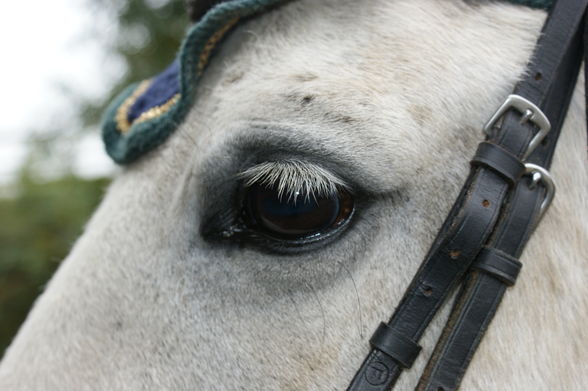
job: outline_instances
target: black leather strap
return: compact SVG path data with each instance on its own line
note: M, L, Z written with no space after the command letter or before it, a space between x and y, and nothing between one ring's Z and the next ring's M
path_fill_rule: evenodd
M544 195L542 186L532 186L530 179L523 179L518 185L509 202L496 230L489 243L492 249L481 252L474 264L476 268L469 273L463 288L457 298L445 329L425 370L416 390L445 391L457 389L471 359L498 307L507 286L513 284L517 273L517 260L533 229ZM548 116L552 124L551 137L528 159L545 167L549 167L576 80L582 58L582 36L583 16L587 1L581 0L559 0L546 24L529 71L529 77L516 87L517 93L534 95L534 99ZM542 71L542 79L535 76ZM551 78L546 81L546 75Z
M479 145L475 155L471 162L472 165L483 165L493 170L505 178L512 184L516 183L518 181L525 171L525 166L517 157L498 145L488 142L482 142Z
M375 348L379 350L401 364L405 368L410 368L420 352L421 348L417 343L399 334L393 329L390 328L387 324L382 322L376 330L370 340L370 344Z
M519 175L512 160L509 164L497 164L497 158L487 158L492 151L500 154L496 148L481 154L474 164L460 195L428 254L387 325L396 334L416 343L448 295L462 279L475 257L489 238L496 225L513 178ZM531 158L541 162L550 162L565 112L561 107L567 107L572 88L563 88L559 86L574 86L577 75L576 59L578 51L571 39L575 22L583 14L585 0L559 0L544 28L543 44L538 46L536 58L542 59L530 67L528 80L536 80L530 85L523 81L517 88L517 93L539 104L552 120L553 131ZM385 353L375 345L371 350L347 390L355 391L391 390L401 372L403 365L395 358L395 354ZM518 158L522 158L537 130L530 122L521 122L521 114L511 111L505 115L500 131L488 140ZM489 284L496 284L504 290L505 285L499 280L490 275L478 273L468 278L469 285L480 279ZM475 336L481 336L477 326L465 326L464 330ZM426 376L420 389L438 389L428 387L430 376ZM572 34L553 26L554 22L565 26ZM541 190L532 192L538 201L543 195ZM484 310L485 318L494 311L495 307ZM443 371L431 371L427 373L449 373ZM457 311L464 307L467 302L463 302ZM501 221L510 221L507 215ZM465 366L459 364L457 372ZM531 203L534 215L535 203ZM507 243L509 238L502 236Z
M492 275L474 269L468 275L455 303L450 317L437 345L416 389L420 391L448 391L457 389L472 357L497 309L507 286L502 280ZM519 226L516 221L511 221L536 217L536 212L543 198L543 193L538 187L532 190L526 183L518 187L511 204L517 210L510 219L502 223L502 227L512 227L504 231L503 239L494 244L503 251L514 250L508 245L519 241L525 243L532 230L532 226L523 221L522 226L528 228L522 230L513 227ZM515 251L517 255L522 251L522 247L517 244ZM514 240L504 239L509 235L514 235Z
M471 268L483 271L487 274L491 275L501 281L506 285L510 286L514 285L521 269L522 265L517 259L495 248L486 247L479 253Z
M487 168L474 168L466 186L460 196L428 256L415 277L393 316L387 325L398 334L415 342L419 340L426 327L443 302L467 270L476 255L490 234L499 214L501 206L508 189L507 181ZM384 353L376 347L373 347L350 385L348 390L389 390L402 371L402 365L389 354Z

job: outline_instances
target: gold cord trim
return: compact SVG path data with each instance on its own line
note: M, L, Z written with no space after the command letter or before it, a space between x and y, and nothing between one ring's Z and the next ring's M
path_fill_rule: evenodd
M180 94L176 94L164 104L150 108L150 109L144 112L132 122L128 122L128 113L132 106L136 101L151 85L151 80L147 80L140 83L136 90L123 102L117 111L115 119L118 130L123 134L128 132L132 125L140 123L159 117L170 109L180 99Z
M128 117L129 111L132 106L139 97L149 88L151 84L151 80L142 81L132 94L127 98L124 101L117 110L115 118L116 126L120 133L124 133L128 132L132 124L128 121Z
M238 16L237 18L232 19L222 28L212 35L205 45L199 57L199 61L197 67L198 76L202 74L207 64L212 51L216 45L223 37L239 20Z
M158 117L162 115L168 111L174 104L178 102L180 98L180 93L176 94L170 99L165 103L159 106L156 106L142 113L132 124L136 124L144 122Z

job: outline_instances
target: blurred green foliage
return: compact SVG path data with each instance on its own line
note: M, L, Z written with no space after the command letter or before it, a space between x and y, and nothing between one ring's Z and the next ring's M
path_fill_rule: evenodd
M18 179L13 183L0 189L0 357L11 341L34 301L82 231L85 223L102 198L109 179L82 179L73 175L71 167L62 171L63 177L49 180L43 177L48 173L39 172L49 159L58 159L67 165L73 162L64 155L74 147L68 144L64 147L59 132L54 132L50 129L41 129L39 138L31 140L29 156ZM96 129L102 112L111 99L129 83L153 76L165 68L173 59L188 25L183 0L86 0L87 7L93 12L104 12L111 20L115 36L110 47L111 55L123 59L126 66L126 72L112 87L110 96L95 102L78 99L75 109L80 125L79 133Z
M66 256L75 240L79 236L86 221L99 202L109 179L86 180L69 176L45 183L37 183L22 177L17 186L15 196L0 199L0 214L2 220L0 230L0 353L10 343L11 339L28 312L31 305L61 261Z

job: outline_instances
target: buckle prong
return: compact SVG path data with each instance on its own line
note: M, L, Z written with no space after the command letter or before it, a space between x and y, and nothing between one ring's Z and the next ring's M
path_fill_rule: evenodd
M526 109L521 119L520 123L522 124L528 122L533 117L534 113L531 109Z
M525 174L530 175L532 181L528 188L533 189L540 184L544 186L546 190L545 197L540 207L537 223L541 220L543 216L551 204L554 198L556 189L553 179L549 171L542 167L535 164L529 163L525 163Z

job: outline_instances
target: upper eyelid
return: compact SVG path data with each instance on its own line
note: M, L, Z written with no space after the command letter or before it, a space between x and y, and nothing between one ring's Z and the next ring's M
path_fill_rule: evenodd
M234 184L239 172L245 171L258 163L270 161L297 160L313 164L327 170L341 180L355 196L386 196L397 191L403 183L396 181L397 176L387 174L391 171L394 175L395 165L375 154L365 158L353 151L359 146L343 134L336 144L328 143L316 136L317 132L314 126L299 125L292 127L278 123L257 120L237 125L234 136L230 137L218 152L210 155L208 161L211 166L206 168L204 175L216 188L221 177ZM223 170L228 176L211 174ZM373 161L376 165L368 162Z
M298 193L304 194L308 197L313 196L330 196L336 194L339 188L343 188L349 190L350 186L344 181L334 174L319 165L309 162L296 159L286 159L288 160L268 161L253 166L238 174L239 179L244 180L245 186L250 186L256 184L268 186L276 186L280 197L286 195L290 198Z

